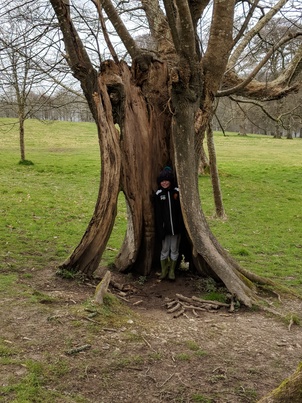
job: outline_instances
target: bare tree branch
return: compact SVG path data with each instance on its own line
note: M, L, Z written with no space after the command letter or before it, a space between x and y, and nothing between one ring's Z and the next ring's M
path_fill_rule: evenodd
M246 87L254 79L257 74L261 69L267 62L275 51L281 47L281 46L295 38L302 35L302 32L298 32L294 34L289 34L288 36L284 37L274 46L268 51L265 57L261 61L243 81L238 78L239 84L235 85L234 87L219 91L217 94L219 96L227 96L236 93L240 90ZM293 61L288 68L285 73L275 80L275 82L280 84L289 81L290 76L292 76L294 72L294 67L300 63L302 55L302 51L300 48L300 52L297 52Z
M232 101L236 102L239 107L241 106L239 105L243 103L247 104L251 104L256 106L259 107L266 116L273 121L277 122L278 120L279 119L270 114L266 108L259 102L253 100L239 99L231 96L229 97Z
M191 13L191 15L194 27L195 28L204 11L209 4L210 2L210 0L188 0Z
M189 62L193 59L193 55L196 53L195 44L195 34L190 11L187 1L179 0L174 0L177 6L179 19L179 36L182 38L180 44L181 50L184 57L188 58Z
M234 15L234 0L224 0L220 1L216 0L214 4L210 35L207 49L203 61L204 73L209 75L210 87L212 92L216 93L225 70L231 49L232 41L232 34ZM224 46L221 46L221 42L223 39Z
M123 43L130 55L133 59L138 56L141 52L137 45L135 41L130 34L128 30L124 24L115 8L110 0L101 0L101 3L109 19L113 25L116 31Z
M247 16L244 21L239 31L234 39L233 43L233 47L235 46L237 42L241 39L245 31L246 30L256 8L260 0L256 0L252 3Z
M166 54L170 54L175 52L175 47L174 47L170 29L165 15L162 10L159 6L158 0L141 0L144 9L147 17L151 33L155 40L157 45L157 50L161 55Z
M67 61L76 78L78 78L81 83L84 92L94 118L96 118L95 102L93 102L92 95L96 90L97 86L97 73L92 64L81 40L75 28L71 19L70 12L69 2L65 0L50 0L50 1L57 16L63 36L67 53L66 58Z
M99 17L99 18L101 24L103 35L109 50L115 63L118 63L119 59L110 40L106 26L104 19L100 2L100 0L92 0L96 7Z
M166 12L168 22L173 40L174 45L177 53L179 54L181 49L179 34L177 27L178 23L177 18L177 14L173 0L163 0L164 5Z
M229 60L228 64L227 69L233 69L238 61L244 50L248 45L251 41L253 37L257 35L260 31L273 17L289 0L280 0L275 6L271 7L270 11L260 19L256 25L247 33L244 36L242 40L232 54Z

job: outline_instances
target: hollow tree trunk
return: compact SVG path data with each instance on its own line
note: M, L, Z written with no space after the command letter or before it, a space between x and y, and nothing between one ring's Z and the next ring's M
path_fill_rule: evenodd
M211 232L202 211L198 191L197 170L198 160L195 156L195 147L196 135L194 126L200 102L199 96L192 100L185 90L179 89L173 97L174 110L172 115L168 105L169 100L168 71L163 63L154 63L143 73L135 68L131 71L125 63L116 65L112 62L106 62L102 67L99 83L99 95L94 96L96 107L102 154L102 172L100 192L93 217L80 243L73 253L60 268L90 276L97 268L111 232L116 212L117 197L120 190L124 192L128 209L128 227L124 242L116 261L116 265L121 272L132 269L144 275L150 274L154 255L154 220L151 196L156 187L156 177L160 169L171 159L174 163L180 189L182 208L187 231L191 242L197 270L204 274L205 263L211 274L220 279L232 293L246 305L250 307L256 298L253 286L217 241ZM202 125L207 126L210 114L204 113ZM120 134L115 130L114 123L118 123L120 127Z
M151 273L154 256L155 243L154 222L154 212L152 198L152 194L156 189L156 176L163 166L169 162L171 154L170 139L170 125L171 119L169 110L164 103L168 101L167 94L167 67L157 62L143 74L136 65L130 70L126 63L116 63L108 61L102 64L99 82L99 97L94 96L97 107L97 124L100 132L101 156L102 165L101 170L102 174L98 199L92 219L79 245L68 259L61 265L61 269L88 275L92 274L98 266L110 235L115 217L118 192L123 191L127 205L128 225L124 240L115 262L116 267L121 271L135 270L144 276ZM161 94L155 96L152 90L153 86L157 87ZM113 123L118 123L120 130L118 138ZM142 81L146 82L144 92L138 84Z
M131 71L125 63L116 64L107 61L102 67L102 75L106 81L107 87L110 94L115 122L119 124L121 137L120 144L120 149L122 161L121 166L121 178L120 185L126 199L128 216L128 225L123 244L115 261L115 265L120 271L135 270L145 276L150 273L154 256L155 239L154 226L154 210L152 200L152 194L156 189L156 175L168 161L171 153L169 144L170 134L170 113L165 111L164 102L168 95L166 83L168 78L166 66L156 62L143 73L135 63ZM154 96L153 88L159 89L162 94Z

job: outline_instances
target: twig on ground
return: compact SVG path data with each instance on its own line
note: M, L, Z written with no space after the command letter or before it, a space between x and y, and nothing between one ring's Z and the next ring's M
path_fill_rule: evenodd
M233 297L232 296L231 300L229 312L234 312L235 306Z
M173 300L170 302L166 303L167 308L170 309L171 308L179 302L177 300Z
M184 301L190 303L192 302L192 298L186 297L181 294L176 294L176 295L178 298L179 299L182 301Z
M123 291L124 287L124 284L121 284L116 281L115 280L111 278L110 282L110 286L111 284L112 286L120 291Z
M122 300L128 303L129 301L129 300L117 294L116 295L117 297Z
M98 324L101 324L101 322L95 320L88 317L83 317L83 319L84 319L91 322Z
M159 388L163 387L175 374L174 373L170 375L162 384L158 385Z
M291 326L294 324L293 315L291 315L290 321L288 327L289 332L291 330Z
M151 350L156 352L157 351L153 349L151 345L145 338L142 334L141 336L142 338L146 344Z
M199 297L192 296L192 300L194 301L203 303L212 305L216 305L220 307L229 307L230 305L231 304L224 303L217 301L206 300L198 298Z
M181 305L178 301L177 304L173 307L167 310L169 311L166 312L170 313L173 313L177 311L179 308L180 310Z
M150 369L150 366L145 373L145 376L149 378L155 383L157 383L156 379L149 375L148 373Z

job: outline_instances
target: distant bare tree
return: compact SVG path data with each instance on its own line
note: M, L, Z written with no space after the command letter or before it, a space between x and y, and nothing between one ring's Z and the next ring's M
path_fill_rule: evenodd
M1 106L6 112L7 116L17 117L19 128L20 151L21 163L32 163L26 160L25 141L25 121L29 118L47 119L46 115L41 112L49 109L50 100L55 96L57 90L63 86L66 91L72 92L67 82L62 81L69 73L66 69L65 59L59 54L51 50L54 45L54 40L46 37L46 33L51 32L51 25L43 26L43 8L27 4L16 3L12 9L6 6L2 8L0 19L1 23L0 30L0 49L1 53L0 64L0 100ZM83 95L76 96L83 101Z

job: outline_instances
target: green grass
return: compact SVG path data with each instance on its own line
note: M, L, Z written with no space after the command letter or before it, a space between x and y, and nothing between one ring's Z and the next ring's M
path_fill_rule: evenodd
M57 376L63 375L68 372L68 365L62 360L53 365L49 365L30 360L27 360L26 363L22 363L23 368L25 368L26 374L24 377L18 380L13 378L13 375L9 386L2 387L1 392L2 396L9 395L10 397L10 402L15 403L21 403L40 402L51 403L56 401L73 402L82 402L87 401L79 395L72 398L67 397L63 398L59 392L49 390L45 385L50 382L56 381ZM21 365L21 362L15 361L10 364Z
M6 290L12 286L13 286L17 279L17 275L13 274L1 274L0 272L0 291L2 294L5 293Z
M38 303L45 312L45 319L57 327L61 326L60 315L48 307L57 302L55 298L28 286L28 281L35 276L36 271L48 267L56 269L79 243L93 213L99 185L100 162L98 141L95 124L89 123L56 122L45 124L32 120L26 121L26 160L33 164L19 164L20 156L17 126L7 131L9 119L0 119L0 292L6 306L18 304L31 307ZM224 203L228 219L223 221L212 218L214 210L211 186L209 175L200 177L199 182L202 205L212 230L224 247L248 270L274 279L302 294L302 278L301 203L302 143L301 139L289 140L277 140L262 136L240 137L230 133L226 137L216 133L216 146ZM41 362L25 357L22 344L14 344L5 338L0 339L0 364L6 368L8 376L1 389L1 396L17 403L38 402L87 402L78 390L70 395L62 392L60 385L61 377L73 370L69 360L64 356L45 356ZM66 308L71 316L70 327L75 332L83 327L83 318L94 318L85 327L85 341L89 342L100 336L100 328L124 328L123 338L133 345L144 346L144 341L140 333L131 333L132 327L127 323L130 316L128 308L108 293L102 306L96 306L90 301ZM124 237L127 219L125 203L121 195L119 202L119 212L102 263L107 264L112 262ZM124 354L122 350L116 349L116 338L108 339L108 344L113 351L111 366L115 369L124 368L140 368L143 364L143 354ZM202 359L208 354L193 340L183 341L184 352L178 353L175 357L179 364ZM210 279L200 280L200 288L206 291L211 298L220 299L219 291ZM209 403L216 400L201 393L194 393L191 401ZM163 352L151 350L148 359L152 363L164 359ZM104 352L100 344L93 343L93 348L89 354L95 354L98 361ZM61 340L66 351L74 346L74 337L71 332L70 337ZM83 359L79 372L86 379L86 363ZM214 375L209 382L217 383L223 380ZM147 279L141 275L137 283L142 286ZM253 395L255 391L246 389L246 399ZM300 318L289 316L296 324Z
M0 269L3 274L24 273L29 275L46 266L55 267L63 261L79 243L93 213L98 190L100 167L99 150L96 128L93 123L56 122L45 124L32 120L26 121L25 141L26 145L26 159L32 161L34 165L21 165L17 127L7 131L9 119L0 119L0 194L1 198L0 253ZM302 139L278 140L269 137L253 135L241 137L229 132L227 136L215 134L215 140L223 199L228 219L223 221L212 218L214 210L211 185L209 176L200 176L199 183L202 205L211 227L221 244L248 270L281 281L284 285L291 286L300 293L302 289L302 248L301 239L302 217L301 213L302 197L301 185L302 169ZM112 262L123 239L127 221L125 204L122 196L119 202L119 211L111 238L103 258L105 263Z
M9 131L4 131L1 122L9 123L10 119L0 119L0 137L1 179L0 186L1 206L1 232L0 237L1 269L9 272L22 270L27 272L50 265L54 266L65 259L79 242L92 216L98 192L100 169L99 148L95 124L90 123L55 122L50 124L45 124L30 120L26 121L25 137L26 141L26 157L32 161L34 165L19 165L20 157L18 134L16 127ZM125 234L119 230L112 233L113 244L109 243L108 248L108 255L112 260L116 243L120 243ZM121 223L126 223L125 207L122 206L115 228Z
M230 134L226 137L216 135L216 147L224 204L228 219L224 221L213 219L214 206L211 198L210 177L199 177L200 193L204 210L213 231L223 246L247 269L257 274L280 280L285 285L295 287L301 293L302 273L302 246L301 239L302 217L300 210L302 199L301 181L302 175L302 139L289 140L283 139L279 140L263 136L251 135L244 138Z
M192 400L193 402L206 403L211 403L214 401L210 398L208 398L201 394L195 394L192 396Z

